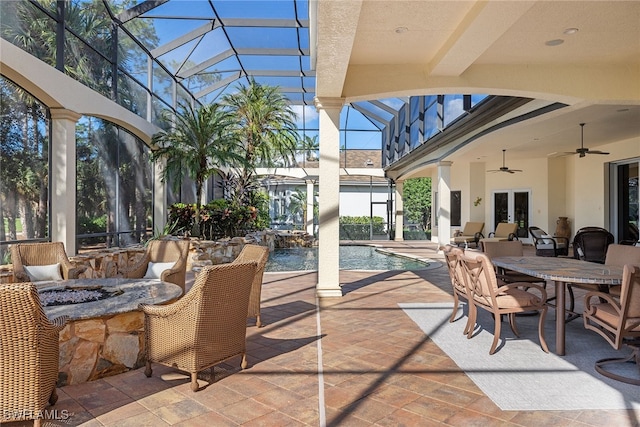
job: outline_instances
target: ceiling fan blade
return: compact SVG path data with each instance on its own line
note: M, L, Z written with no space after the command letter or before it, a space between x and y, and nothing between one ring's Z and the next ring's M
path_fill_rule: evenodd
M607 155L611 154L609 152L605 152L597 150L590 150L589 149L588 154L594 154Z

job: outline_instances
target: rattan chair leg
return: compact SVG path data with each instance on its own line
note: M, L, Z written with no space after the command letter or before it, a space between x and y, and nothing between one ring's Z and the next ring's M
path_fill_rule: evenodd
M256 326L259 328L263 327L265 325L262 324L260 315L258 314L256 317Z
M199 386L197 378L197 372L192 372L191 375L191 390L194 392L198 391L199 387Z
M151 377L152 375L152 373L151 362L147 361L146 365L145 370L144 372L147 377Z
M34 421L33 426L36 427L41 427L41 419L39 418L35 418Z
M246 369L248 365L248 363L246 357L246 353L243 353L242 356L241 367L242 369Z
M49 398L49 404L53 406L54 405L55 405L58 399L57 391L55 387L54 388Z

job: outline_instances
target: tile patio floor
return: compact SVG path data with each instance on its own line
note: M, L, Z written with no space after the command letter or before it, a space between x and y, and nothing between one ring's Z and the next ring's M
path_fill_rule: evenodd
M266 326L259 329L252 325L248 329L249 368L243 371L238 368L239 360L215 368L213 382L197 393L190 392L188 378L155 364L152 378L145 378L144 368L89 383L64 387L58 390L59 400L53 409L70 414L69 419L44 421L43 426L260 426L428 426L435 425L470 426L639 426L640 411L501 411L397 306L403 302L447 302L452 300L447 269L443 267L416 272L341 272L343 298L321 301L318 310L315 297L316 273L267 273L264 278L262 313ZM439 260L435 245L428 242L382 242L401 252ZM28 422L2 424L10 427L32 424ZM202 379L211 379L208 372Z

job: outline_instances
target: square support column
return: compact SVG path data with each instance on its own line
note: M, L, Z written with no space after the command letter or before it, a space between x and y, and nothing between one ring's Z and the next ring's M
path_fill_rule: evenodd
M403 205L403 185L404 181L395 181L395 229L394 241L403 241L404 216Z
M314 231L314 213L313 209L314 203L314 190L315 186L313 181L307 179L306 184L306 210L307 214L305 228L306 226L306 231L309 235L313 235Z
M166 184L162 179L162 172L166 164L166 159L158 159L153 166L154 174L153 189L154 187L153 196L153 220L154 234L163 230L167 222L168 213Z
M451 242L451 197L450 178L452 162L446 161L441 161L438 165L438 204L439 208L437 213L438 219L438 240L439 246L445 246Z
M342 297L339 279L339 206L340 176L339 157L340 137L339 133L340 115L343 104L342 98L316 98L315 103L319 113L319 134L320 138L319 149L320 154L319 165L319 227L318 250L318 282L316 288L317 297Z
M51 127L52 131L50 171L51 181L51 187L50 240L63 242L67 255L74 256L77 250L76 245L76 124L82 115L69 110L51 108Z

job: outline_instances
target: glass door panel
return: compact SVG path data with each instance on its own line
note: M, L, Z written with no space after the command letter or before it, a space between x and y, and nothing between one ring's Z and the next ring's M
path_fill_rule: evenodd
M505 190L503 191L495 191L493 194L493 210L492 215L493 219L486 233L494 231L498 224L502 222L517 223L518 225L516 232L517 237L524 243L530 243L528 232L530 213L530 190Z

